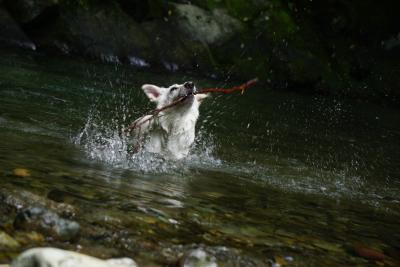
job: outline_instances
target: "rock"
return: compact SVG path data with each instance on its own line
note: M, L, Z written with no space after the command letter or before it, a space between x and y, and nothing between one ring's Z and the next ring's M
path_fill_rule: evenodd
M110 1L102 1L95 4L89 1L83 1L82 4L72 1L60 2L59 15L55 21L51 23L47 23L41 28L33 30L31 34L40 47L51 49L56 49L66 53L72 53L89 56L107 62L119 63L121 62L132 63L139 67L148 67L150 63L155 60L154 52L150 40L143 31L139 24L122 11L117 3Z
M64 203L58 203L54 201L45 198L25 190L17 189L9 187L5 187L0 190L0 203L6 206L12 210L17 211L21 209L26 208L33 204L36 205L42 206L53 211L54 212L65 217L70 218L74 217L76 213L76 208L71 205Z
M66 241L71 241L75 240L78 236L80 228L79 224L73 221L61 218L57 214L40 207L30 207L25 209L18 213L15 219L13 224L16 229L29 230L33 230L41 232L51 236L56 239Z
M200 248L199 248L192 250L185 254L181 260L180 265L182 267L217 267L217 265L216 258L213 256L208 254L207 252Z
M2 231L0 231L0 250L5 249L15 249L19 247L20 245L17 241L6 233Z
M58 0L5 0L5 4L12 13L14 18L19 22L24 24L33 20L40 16L46 9L57 4Z
M243 27L240 21L228 15L224 9L215 9L211 11L208 11L194 5L182 4L173 4L175 14L172 12L172 16L177 22L178 26L182 32L194 39L209 44L221 43L227 40L235 34L241 31Z
M160 62L163 67L170 71L182 70L191 70L195 69L202 70L209 70L213 63L213 61L209 54L207 44L197 40L193 40L184 35L171 35L170 33L171 29L175 29L179 31L174 23L155 20L155 21L143 23L143 27L147 34L147 35L152 37L153 46L157 52L157 56L161 62Z
M64 267L68 266L75 267L138 267L134 260L126 258L103 260L75 252L69 251L53 248L34 248L26 251L21 254L12 262L11 267L34 267L38 266L55 267Z
M36 46L27 36L21 29L19 26L6 10L0 4L0 45L3 44L25 48L33 50L36 50Z
M29 177L30 175L30 174L29 170L22 168L15 168L12 173L12 175L19 177Z

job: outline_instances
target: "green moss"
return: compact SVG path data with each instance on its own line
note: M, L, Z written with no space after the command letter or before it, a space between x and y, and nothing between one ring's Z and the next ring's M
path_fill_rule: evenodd
M294 35L297 31L298 27L296 23L286 10L279 8L274 8L274 9L263 13L254 21L254 26L258 31L267 33L270 39L274 41L280 41L286 39L286 40L290 39L294 39Z

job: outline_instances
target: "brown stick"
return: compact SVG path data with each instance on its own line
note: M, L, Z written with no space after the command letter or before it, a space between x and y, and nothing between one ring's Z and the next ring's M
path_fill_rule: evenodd
M194 93L194 95L198 94L213 93L217 92L222 93L228 94L237 91L241 91L242 93L246 90L253 86L258 82L258 78L257 78L250 80L238 86L233 87L228 89L220 88L206 88ZM170 104L165 106L158 109L154 109L153 111L149 112L150 117L145 120L140 122L141 123L134 123L125 129L125 132L130 132L135 129L141 126L145 123L151 120L157 115L161 112L167 109L177 105L185 100L188 96L185 96L178 99Z
M194 94L200 94L218 92L227 94L232 93L236 91L242 91L242 93L249 88L254 85L258 82L258 78L256 78L251 80L250 80L245 83L238 86L233 87L228 89L220 88L211 88L203 89L196 93Z

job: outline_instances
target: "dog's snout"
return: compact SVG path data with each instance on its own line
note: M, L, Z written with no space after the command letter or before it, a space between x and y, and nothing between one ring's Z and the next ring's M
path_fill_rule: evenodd
M193 89L194 87L194 83L191 81L186 82L184 83L184 87L188 89Z

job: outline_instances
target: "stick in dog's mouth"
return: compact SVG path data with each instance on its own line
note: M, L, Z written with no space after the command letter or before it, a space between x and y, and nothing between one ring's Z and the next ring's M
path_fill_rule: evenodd
M141 126L145 123L149 121L159 114L161 112L167 109L177 105L189 98L190 96L194 96L197 94L214 93L216 92L228 94L237 91L241 91L242 93L246 90L253 86L258 82L258 78L257 78L250 80L238 86L233 87L228 89L220 88L208 88L198 91L194 86L193 91L179 98L170 104L160 108L156 109L155 109L149 113L150 117L143 121L139 123L134 123L125 129L125 132L130 132L135 129Z

